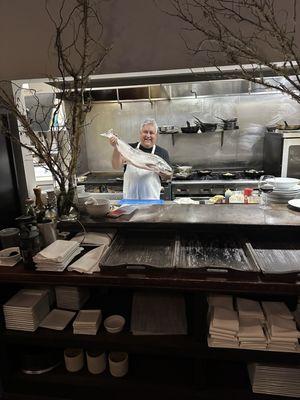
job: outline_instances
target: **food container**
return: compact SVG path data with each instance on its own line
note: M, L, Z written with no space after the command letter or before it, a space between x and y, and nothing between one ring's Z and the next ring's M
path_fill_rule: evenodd
M6 248L19 246L19 242L20 240L19 236L20 230L17 228L5 228L0 231L0 237L1 245L3 249Z
M104 321L104 326L108 333L117 333L122 331L125 324L125 318L120 315L114 315L107 317Z
M84 354L82 349L78 348L68 348L64 350L64 354L65 366L68 372L77 372L81 370L83 368L84 364Z
M110 210L110 201L107 199L100 199L96 201L96 204L91 204L90 202L91 198L89 200L85 202L86 211L91 218L100 218L105 216Z
M102 351L92 350L88 350L87 352L86 350L87 367L90 373L95 374L101 374L106 368L106 356L104 352Z
M122 377L126 375L128 371L128 354L125 352L111 352L109 355L109 369L112 376L117 377Z

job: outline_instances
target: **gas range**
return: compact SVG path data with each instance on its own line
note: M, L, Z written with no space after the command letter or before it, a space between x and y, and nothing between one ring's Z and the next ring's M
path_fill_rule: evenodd
M259 180L259 178L250 178L246 176L244 171L229 170L232 175L228 174L228 178L223 175L225 171L213 171L211 174L203 176L195 171L188 175L187 178L180 179L180 176L172 180L171 185L171 198L172 200L177 197L210 197L219 194L224 194L227 189L236 190L242 190L246 188L250 188L257 189Z

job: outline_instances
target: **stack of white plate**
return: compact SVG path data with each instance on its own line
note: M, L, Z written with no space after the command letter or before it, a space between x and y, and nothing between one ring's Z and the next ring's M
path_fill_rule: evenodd
M92 310L80 310L73 324L73 333L76 334L81 334L96 335L102 320L102 313L100 309L96 309Z
M248 364L248 370L253 392L256 393L261 393L275 395L296 397L300 399L300 367L295 365L266 364L256 363Z
M289 200L297 198L300 198L300 186L298 185L293 185L292 187L284 189L281 189L275 188L273 192L267 194L269 200L273 203L279 203L284 204L288 203Z
M80 310L83 305L89 297L89 292L88 288L70 287L62 286L55 287L57 307L63 309L76 310Z
M7 329L27 331L35 331L38 327L40 323L49 312L49 297L46 290L22 289L7 302L3 305L3 309L5 318L5 324Z

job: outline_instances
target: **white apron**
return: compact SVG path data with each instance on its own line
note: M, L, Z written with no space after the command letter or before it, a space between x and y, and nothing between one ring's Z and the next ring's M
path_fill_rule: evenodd
M144 200L153 199L160 199L161 184L160 179L157 173L150 171L138 168L128 163L124 174L123 193L123 198L126 199ZM154 154L156 146L154 145L150 154ZM140 141L136 148L139 149L140 147Z

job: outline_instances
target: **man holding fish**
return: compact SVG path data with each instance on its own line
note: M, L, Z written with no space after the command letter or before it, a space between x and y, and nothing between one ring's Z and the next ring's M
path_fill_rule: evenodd
M114 169L118 169L125 164L124 169L124 174L123 195L125 199L137 199L141 200L154 199L160 199L161 183L161 179L170 179L172 175L172 169L169 164L169 155L167 151L161 147L156 145L158 137L158 129L157 124L154 119L147 119L141 124L140 131L140 140L136 143L132 143L128 145L111 132L102 135L109 137L110 142L114 149L112 157L112 165Z

